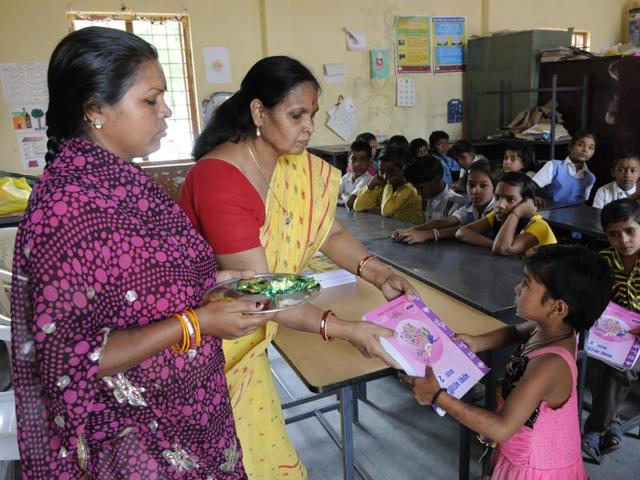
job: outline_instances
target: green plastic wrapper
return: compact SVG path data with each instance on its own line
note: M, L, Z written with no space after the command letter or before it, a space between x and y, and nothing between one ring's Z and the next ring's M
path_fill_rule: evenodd
M286 275L279 278L270 280L258 278L237 281L236 291L253 294L262 294L273 301L279 295L295 292L305 292L318 286L318 282L313 277L302 277L295 275Z

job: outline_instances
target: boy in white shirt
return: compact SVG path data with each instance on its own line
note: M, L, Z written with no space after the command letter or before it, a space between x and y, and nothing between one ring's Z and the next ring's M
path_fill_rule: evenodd
M350 150L349 165L352 171L345 174L341 179L338 200L338 204L343 205L348 208L352 208L358 191L367 185L373 176L368 172L371 164L372 150L370 146L367 142L357 140L351 144Z
M640 197L640 192L636 192L636 185L640 177L640 154L630 150L624 150L615 155L613 163L612 170L613 181L599 188L595 195L592 206L601 209L607 204L613 201L625 198L630 198L636 200Z
M444 170L441 162L432 157L426 157L419 164L415 164L407 172L407 181L413 184L422 198L425 222L434 219L440 219L448 217L455 211L465 203L462 195L455 193L445 182L443 178L444 174Z

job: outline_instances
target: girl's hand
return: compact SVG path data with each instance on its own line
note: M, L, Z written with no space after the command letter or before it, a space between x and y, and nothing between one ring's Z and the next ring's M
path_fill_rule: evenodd
M518 217L526 219L530 218L538 211L533 199L524 200L514 207L513 211Z
M261 314L245 315L242 313L255 312L259 312L264 308L264 304L260 302L254 302L234 300L219 300L209 302L196 310L202 333L226 339L233 339L250 334L273 318L274 314Z
M394 337L394 331L369 322L360 321L358 322L352 322L351 328L347 340L355 347L367 358L371 358L378 357L388 365L395 369L402 368L389 356L381 345L379 339L381 337Z
M379 173L376 173L372 178L367 185L369 189L372 189L378 186L385 186L387 182L383 179Z
M471 351L475 353L479 352L480 347L479 342L477 337L473 335L466 334L460 333L462 334L455 334L454 339L460 340L468 346Z
M546 203L546 199L542 197L538 196L536 196L533 200L534 203L537 208L539 209L544 207Z
M423 377L415 377L402 374L399 375L400 380L410 385L412 388L414 396L418 404L422 406L431 406L434 396L441 387L433 373L430 367L426 367L425 376Z
M391 233L392 240L393 239L397 241L402 241L403 237L413 230L410 228L406 228L408 229L398 229Z
M640 327L637 328L629 330L629 333L634 334L632 335L640 336Z
M396 240L410 245L413 244L422 243L432 239L433 237L433 231L422 231L409 229L402 232Z

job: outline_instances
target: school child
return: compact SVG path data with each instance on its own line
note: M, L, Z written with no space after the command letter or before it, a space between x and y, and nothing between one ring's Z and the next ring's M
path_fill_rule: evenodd
M594 133L586 131L581 131L574 136L569 146L569 154L565 160L552 160L546 163L535 175L533 179L540 188L545 188L553 202L564 204L580 203L587 200L595 181L595 176L587 167L588 160L593 156L596 146L596 137Z
M534 480L544 479L587 480L580 448L580 430L577 400L577 332L590 328L602 313L610 298L611 279L605 261L578 245L552 245L543 247L525 261L522 281L515 287L517 314L529 321L516 325L506 326L483 335L458 334L457 338L466 343L476 353L522 342L509 359L496 413L469 404L449 395L439 384L431 369L427 368L424 378L401 375L401 379L411 385L417 403L441 408L465 426L497 444L493 459L492 480Z
M506 144L503 157L502 170L505 172L519 172L526 173L529 177L533 178L538 170L537 164L526 147L515 144Z
M356 137L355 141L363 141L370 145L371 151L371 164L368 171L371 176L375 175L378 169L378 144L377 137L373 134L369 132L363 132ZM351 171L348 168L347 172Z
M422 198L422 206L425 221L437 219L443 219L449 216L460 207L464 205L464 198L459 194L454 192L445 183L443 179L443 169L441 163L433 157L426 157L410 167L409 172L406 177L408 181L415 187Z
M605 205L601 213L601 225L607 236L610 246L599 253L606 262L613 276L612 301L630 310L640 312L640 264L637 260L640 256L640 206L636 201L628 199L620 199ZM594 358L589 358L587 369L587 385L592 394L592 409L585 423L581 450L597 463L600 463L602 455L613 451L620 447L623 440L620 419L616 414L619 407L624 401L632 384L638 377L639 366L623 371L614 368ZM639 328L632 333L640 334Z
M444 173L443 179L447 185L451 185L454 181L453 174L458 174L460 170L458 163L447 155L449 148L449 135L443 131L433 131L429 137L430 151L431 155L440 161L443 167Z
M452 185L452 189L457 192L464 192L465 190L464 179L465 175L471 164L482 159L487 159L482 155L477 155L475 149L471 143L464 140L459 140L449 150L447 154L449 157L454 159L458 164L460 168L459 179Z
M501 255L530 255L537 248L544 245L557 243L556 237L550 227L538 212L534 202L536 186L528 176L519 172L507 172L502 175L496 187L493 212L478 220L462 227L455 233L455 238L461 241L475 245L491 248L494 254Z
M615 200L626 198L630 198L636 200L640 197L640 192L636 192L636 184L640 178L640 153L630 150L624 150L617 153L613 160L612 171L613 181L599 188L596 193L593 202L593 207L602 209L607 204Z
M357 192L368 184L372 177L368 170L370 166L372 150L368 143L361 141L354 141L350 147L349 165L351 168L351 173L346 173L342 178L340 183L338 203L343 205L348 208L352 208Z
M493 210L493 204L494 192L497 179L497 172L493 170L489 161L484 159L470 165L465 178L466 192L471 204L467 206L461 206L447 217L440 219L433 219L421 225L407 229L400 229L393 232L392 239L403 243L412 244L430 241L435 241L454 238L456 232L460 227L485 216Z
M429 156L429 150L428 143L422 138L414 138L410 143L410 150L412 157L414 161L425 158Z
M392 147L386 147L380 159L380 170L369 182L367 186L359 191L353 204L354 211L361 211L373 209L380 209L381 216L390 217L416 224L423 222L421 197L413 186L405 180L404 171L408 160L409 152L406 147Z

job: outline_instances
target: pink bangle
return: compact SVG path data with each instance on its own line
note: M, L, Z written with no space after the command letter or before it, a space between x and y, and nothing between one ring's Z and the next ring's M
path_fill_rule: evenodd
M372 254L365 256L359 263L357 268L356 273L358 277L362 277L362 270L364 266L365 266L367 262L376 257Z
M333 310L326 310L322 315L320 323L320 334L322 338L325 342L332 341L334 338L327 335L327 322L329 315L333 314Z

